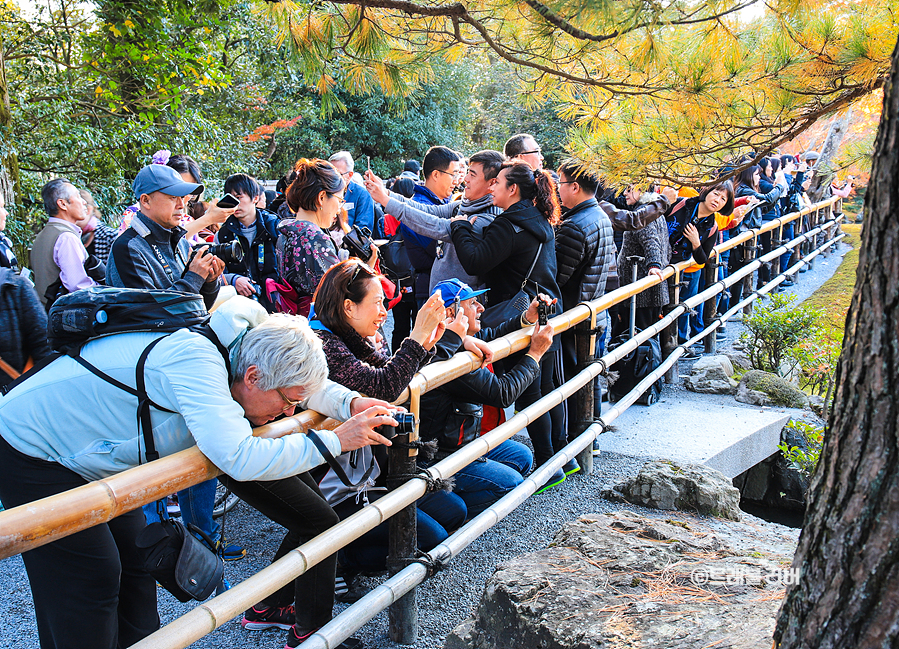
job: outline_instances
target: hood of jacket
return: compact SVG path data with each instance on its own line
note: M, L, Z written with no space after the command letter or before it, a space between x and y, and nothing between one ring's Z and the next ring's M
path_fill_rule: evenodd
M519 228L528 232L534 236L541 243L546 244L553 240L554 236L553 228L543 215L535 206L531 200L522 200L511 206L502 213L502 216L507 219Z
M231 366L235 367L237 354L243 339L248 330L264 322L270 316L267 312L258 302L242 296L234 296L219 305L210 316L209 325L221 343L228 349Z
M14 282L13 278L17 275L12 269L4 267L0 267L0 291L4 286L13 284Z

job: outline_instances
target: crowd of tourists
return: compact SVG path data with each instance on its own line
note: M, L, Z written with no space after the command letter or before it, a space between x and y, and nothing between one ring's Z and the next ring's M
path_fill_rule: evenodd
M117 215L102 215L90 194L63 177L48 181L41 193L48 220L23 264L3 231L7 214L0 195L0 320L6 334L0 341L0 499L7 510L135 467L156 452L162 457L195 445L222 471L221 485L287 530L273 561L386 494L386 430L397 425L396 402L421 367L468 350L481 360L479 368L421 396L419 434L437 448L422 466L439 461L504 421L506 408L525 409L579 371L574 332L554 336L544 318L690 259L694 264L682 275L681 300L699 292L702 268L715 256L715 244L807 205L816 154L737 160L738 173L697 190L644 184L608 189L591 170L571 159L555 170L544 169L540 144L528 133L508 139L503 151L486 150L467 155L436 145L385 183L368 169L361 175L346 150L324 159L302 159L270 190L244 172L225 178L222 198L207 197L202 169L191 157L160 151L133 179L133 203ZM136 552L136 539L147 525L176 514L225 560L239 560L247 554L240 539L225 539L213 514L218 481L209 480L142 508L24 553L42 648L131 646L159 627L156 585ZM468 520L484 511L567 444L575 425L565 401L526 426L530 445L509 439L457 473L453 490L436 489L418 501L418 544L428 551ZM53 354L47 335L48 315L62 297L101 286L195 294L211 313L206 333L186 328L164 335L148 329L88 339L76 354ZM243 613L246 630L284 629L287 647L296 647L331 619L334 602L356 600L355 575L386 570L388 540L385 522ZM597 355L616 337L627 336L631 319L643 330L659 320L671 294L666 281L637 295L634 315L624 302L599 318ZM253 437L252 429L306 407L346 422L335 429L277 438ZM754 250L738 245L717 261L722 278L776 245L769 232ZM532 333L529 348L495 363L488 342L524 327ZM704 329L702 308L678 322L681 343ZM539 489L543 494L581 469L572 459ZM757 273L759 284L791 265L790 252ZM720 297L719 312L741 299L741 281ZM341 647L362 646L351 637ZM830 190L845 195L851 184ZM384 334L391 315L392 337Z

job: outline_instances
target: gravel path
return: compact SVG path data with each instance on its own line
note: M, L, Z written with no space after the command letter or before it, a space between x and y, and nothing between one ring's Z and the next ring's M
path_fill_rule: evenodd
M445 635L469 616L477 604L485 583L497 564L518 555L545 547L562 523L587 513L616 511L622 506L601 499L598 494L602 486L636 473L644 460L605 452L595 459L593 475L576 475L544 495L533 497L475 542L446 569L419 588L420 630L416 649L441 649ZM38 643L29 588L21 557L17 556L0 562L0 647L19 648L36 647ZM226 566L226 576L234 585L267 566L281 538L282 529L242 502L226 518L227 536L248 549L248 557ZM238 647L276 649L284 646L284 637L282 632L246 632L240 626L238 617L191 646L201 648ZM804 299L832 275L849 246L841 245L838 253L821 260L812 272L803 274L799 284L789 290ZM373 648L400 647L388 640L386 611L367 624L359 634ZM159 610L164 624L189 611L195 604L181 604L160 588ZM751 525L783 531L787 529L746 515ZM741 326L733 322L728 328L729 343L738 336ZM630 510L647 515L659 515L631 505ZM364 583L375 585L380 579L367 578ZM665 390L678 391L678 386L666 386ZM528 443L526 436L516 436L520 441Z

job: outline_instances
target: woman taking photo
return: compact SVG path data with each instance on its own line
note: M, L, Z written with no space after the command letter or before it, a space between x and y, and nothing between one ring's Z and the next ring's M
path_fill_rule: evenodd
M765 209L779 200L787 188L785 179L782 172L777 174L775 179L777 183L766 193L761 193L760 183L762 172L761 167L756 164L745 169L737 176L734 195L738 198L748 197L757 201L751 211L747 213L739 227L729 236L733 237L748 229L758 228L762 225ZM747 257L744 244L732 248L727 273L732 274L740 269L750 261ZM730 306L736 305L742 299L743 285L752 286L749 282L740 281L731 286L731 293Z
M333 225L342 206L346 185L337 171L329 162L318 159L300 159L294 167L295 178L285 191L285 203L295 218L280 222L277 249L279 274L295 293L291 298L297 305L297 314L308 315L312 297L321 279L327 270L340 261L338 247L326 231Z
M730 181L724 181L703 189L698 196L681 200L672 207L666 216L671 254L670 263L676 264L691 258L696 263L683 273L682 280L686 287L681 291L680 298L681 302L698 294L702 272L701 268L707 261L717 240L718 229L715 217L717 213L728 217L734 210L734 192ZM684 342L704 329L701 304L695 308L695 315L683 315L679 318L678 327L679 344ZM698 354L688 349L683 359L697 358Z
M432 295L419 311L413 329L392 357L382 351L383 346L375 342L380 328L387 316L381 282L378 274L359 259L352 258L337 264L325 273L315 294L314 311L310 325L320 337L328 364L330 380L371 397L391 401L396 400L420 368L431 359L432 350L448 325L462 337L467 329L467 320L459 318L447 324L443 302L439 292ZM323 471L315 476L323 493L342 519L354 513L386 491L378 460L371 448L359 453L341 455L338 461L354 486L343 483L333 470ZM464 522L468 511L460 496L444 491L436 491L419 500L419 547L429 550L444 540L450 532ZM386 522L349 546L340 558L348 585L356 571L383 569L387 551L387 524Z
M505 210L477 236L466 215L460 215L452 219L452 239L461 264L467 273L479 277L490 290L488 310L511 299L524 287L531 299L543 292L561 304L561 293L556 280L557 270L553 227L560 221L560 209L553 180L547 171L533 169L526 163L508 161L503 164L493 191L493 204ZM536 464L541 465L567 444L567 427L563 403L527 426L534 448ZM541 374L516 402L517 409L522 410L563 383L559 337L540 361ZM572 460L540 489L537 493L563 482L566 475L579 470L576 460ZM517 362L513 356L506 364Z

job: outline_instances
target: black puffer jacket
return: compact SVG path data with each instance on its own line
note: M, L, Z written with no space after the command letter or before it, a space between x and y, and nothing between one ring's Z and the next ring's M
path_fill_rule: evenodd
M47 338L47 318L46 311L40 303L37 294L28 281L7 268L0 268L0 330L4 331L0 339L0 357L20 373L30 357L35 363L51 353ZM0 369L0 388L13 380Z
M556 230L555 239L558 272L557 279L562 295L562 311L569 310L581 302L599 298L604 294L609 270L612 265L615 248L612 223L594 197L569 210Z
M465 219L452 222L452 237L460 262L467 273L481 277L491 292L486 296L490 306L506 301L518 292L537 254L539 245L544 244L525 289L534 297L537 290L561 301L561 293L556 279L557 265L553 228L530 200L523 200L508 208L484 229L481 238L475 235L472 224Z
M615 233L640 230L656 220L666 212L670 206L667 198L659 194L653 194L638 206L625 209L605 200L599 201L599 205L603 210L610 221ZM606 284L606 293L618 289L619 285L617 265L615 261L615 251L613 251L611 266L608 273ZM620 245L621 239L616 239L616 251Z
M437 440L440 451L451 453L479 436L484 404L500 408L510 407L541 372L538 363L530 356L522 355L518 362L502 375L498 375L485 368L478 369L421 396L420 419L420 433L423 440ZM462 340L454 332L447 330L436 346L435 361L452 357L462 345ZM496 328L482 333L487 340L504 335L519 328L518 320L512 320Z

